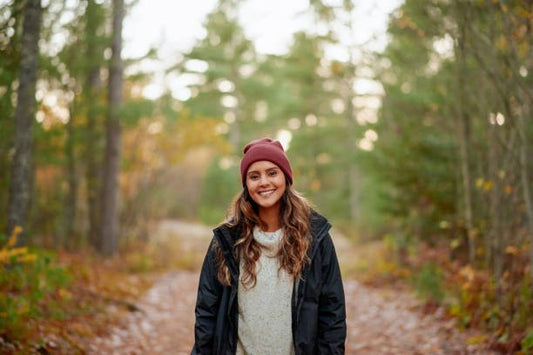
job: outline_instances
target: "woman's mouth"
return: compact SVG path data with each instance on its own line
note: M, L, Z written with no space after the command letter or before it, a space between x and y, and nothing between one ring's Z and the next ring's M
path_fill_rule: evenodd
M270 189L272 190L267 190L258 192L258 195L262 197L268 197L274 193L275 189Z

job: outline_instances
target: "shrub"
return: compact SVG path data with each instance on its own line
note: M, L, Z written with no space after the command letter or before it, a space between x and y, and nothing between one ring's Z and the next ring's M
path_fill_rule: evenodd
M71 275L66 269L55 263L55 254L38 249L30 253L26 247L15 247L17 238L23 229L16 227L4 246L0 250L0 267L2 271L0 275L0 335L12 339L23 338L28 323L26 321L30 318L50 317L55 319L64 317L60 304L69 300L70 293L66 290L71 281ZM5 236L1 236L0 240L6 240Z
M415 288L416 292L423 298L430 301L441 302L444 297L444 292L442 288L443 278L443 273L441 269L433 263L430 263L423 266L413 277L413 281Z

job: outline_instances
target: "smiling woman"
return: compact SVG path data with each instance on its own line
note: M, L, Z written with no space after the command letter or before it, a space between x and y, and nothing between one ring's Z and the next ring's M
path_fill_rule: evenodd
M317 353L344 354L346 333L344 291L336 254L329 231L331 226L327 220L312 209L307 201L292 187L293 181L291 165L280 142L267 138L251 141L245 146L240 166L242 190L233 203L229 218L215 230L201 272L195 311L195 342L192 354L310 354Z

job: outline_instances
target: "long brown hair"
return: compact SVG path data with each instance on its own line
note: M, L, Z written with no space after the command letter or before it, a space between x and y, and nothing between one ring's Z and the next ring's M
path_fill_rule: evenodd
M280 218L284 233L277 256L280 268L285 270L295 279L299 278L305 265L309 262L308 250L311 244L310 231L310 221L311 207L309 202L288 184L281 199ZM257 280L256 263L259 258L261 251L259 244L253 239L253 229L256 225L262 228L266 227L265 223L259 218L259 207L253 200L246 188L237 196L231 205L225 225L230 228L235 227L240 231L240 236L234 246L234 254L239 255L243 264L243 273L240 278L245 287L251 288L255 286ZM219 247L217 258L218 264L217 276L220 282L228 287L231 283L230 271Z

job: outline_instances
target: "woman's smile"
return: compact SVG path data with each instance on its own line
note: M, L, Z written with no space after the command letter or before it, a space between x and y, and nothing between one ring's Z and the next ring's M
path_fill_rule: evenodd
M268 197L272 195L272 194L275 190L276 189L272 189L270 190L262 191L258 192L260 196L264 197Z

